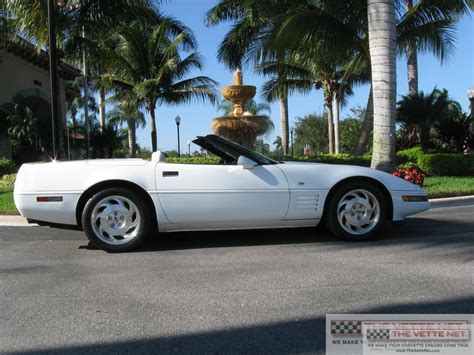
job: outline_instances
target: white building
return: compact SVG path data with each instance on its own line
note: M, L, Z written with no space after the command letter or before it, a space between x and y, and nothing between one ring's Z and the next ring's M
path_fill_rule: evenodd
M49 62L47 54L43 52L39 54L34 50L33 46L15 43L9 43L0 50L0 106L6 103L11 102L13 97L19 94L23 96L27 104L36 115L41 124L51 125L50 89L49 72ZM80 70L61 62L59 73L60 73L59 88L60 97L59 99L61 126L64 127L66 120L66 99L65 80L70 80L81 75ZM7 135L7 127L5 127L5 113L0 110L0 155L11 159L11 149Z

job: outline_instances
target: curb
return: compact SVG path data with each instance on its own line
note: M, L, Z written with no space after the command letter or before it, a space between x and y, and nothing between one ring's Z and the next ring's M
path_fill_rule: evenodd
M474 204L474 195L470 195L468 196L453 197L430 199L429 201L433 208L441 207L460 206Z
M5 227L34 227L38 226L38 224L32 223L28 223L26 219L24 217L16 215L0 215L0 226Z

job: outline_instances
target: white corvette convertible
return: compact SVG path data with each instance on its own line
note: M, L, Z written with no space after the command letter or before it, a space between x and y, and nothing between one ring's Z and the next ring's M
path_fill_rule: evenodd
M165 163L162 152L153 153L151 161L139 159L115 159L23 164L15 182L14 198L17 208L24 217L41 224L57 224L81 227L93 245L108 251L127 251L137 248L151 235L157 232L238 229L305 227L317 225L322 219L334 235L350 240L363 240L375 235L385 220L399 221L409 215L430 209L426 193L419 187L389 174L363 167L310 163L278 162L215 135L196 138L193 142L220 158L220 165L178 164Z

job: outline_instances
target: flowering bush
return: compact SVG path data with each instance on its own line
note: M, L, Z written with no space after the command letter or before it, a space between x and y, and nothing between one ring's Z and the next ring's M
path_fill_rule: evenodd
M414 164L410 163L407 164L398 166L397 170L391 174L393 174L393 175L401 178L419 186L422 186L425 178L425 174L419 167Z

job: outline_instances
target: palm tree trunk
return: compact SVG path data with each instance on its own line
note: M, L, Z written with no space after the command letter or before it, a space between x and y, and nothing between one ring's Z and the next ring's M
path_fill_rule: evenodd
M413 44L409 44L407 50L407 71L408 79L409 95L416 95L418 92L418 76L417 55L416 46Z
M408 81L409 95L414 95L418 93L418 74L417 55L416 44L412 42L407 47L407 71ZM409 12L413 7L413 0L406 0L406 11Z
M339 154L340 152L340 145L339 126L340 112L339 101L336 97L336 95L334 95L333 100L333 104L334 116L333 121L334 119L334 138L335 154Z
M329 154L334 154L334 133L333 116L332 103L330 98L326 96L325 99L325 104L327 112L328 130L328 148Z
M105 91L104 87L100 87L99 92L99 119L100 129L102 133L104 132L105 122L106 113L105 108Z
M155 111L155 104L153 101L149 100L148 99L148 103L147 107L150 114L150 128L151 134L152 148L152 152L156 152L158 150L157 147L157 134L156 130Z
M135 157L136 153L136 124L134 119L130 118L129 117L127 121L128 129L128 140L129 156L131 157Z
M396 102L396 25L395 4L393 0L368 0L369 45L371 58L373 95L374 105L374 127L373 150L371 167L380 170L388 172L392 171L395 165L395 124Z
M76 132L76 113L74 112L71 113L72 123L72 142L73 148L75 144Z
M365 151L365 147L367 143L371 129L373 125L373 91L371 86L365 114L363 123L355 146L353 150L353 155L358 156L362 155Z
M61 109L62 108L58 107L58 125L57 129L58 133L59 158L63 160L66 156L65 151L64 140L65 120L62 114Z
M280 110L280 118L281 140L283 152L283 156L285 156L289 155L289 131L288 108L288 98L287 96L283 96L279 98Z

